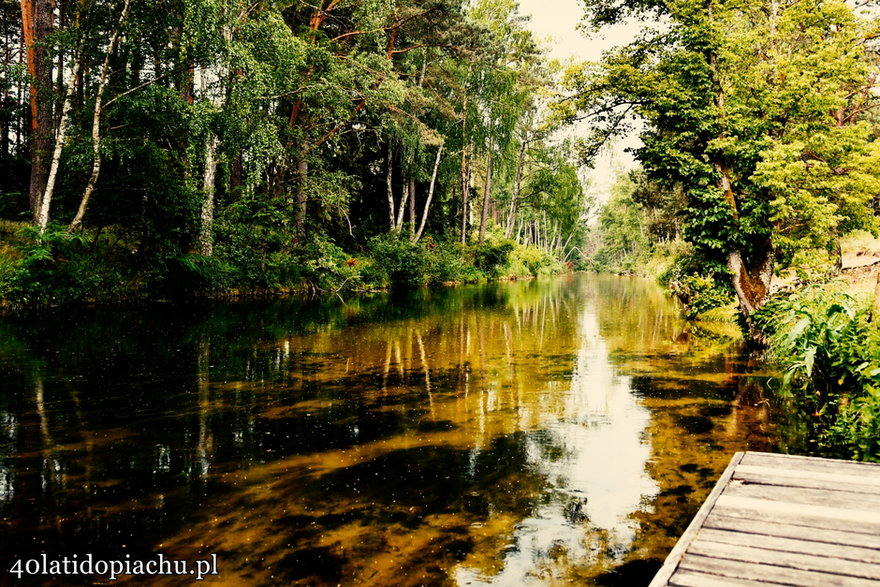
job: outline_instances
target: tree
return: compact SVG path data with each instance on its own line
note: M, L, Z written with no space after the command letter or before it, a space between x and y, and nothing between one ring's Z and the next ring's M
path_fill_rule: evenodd
M48 176L52 146L53 114L54 102L52 72L53 67L49 39L55 29L53 0L21 0L22 28L22 40L26 50L26 59L30 82L29 96L30 104L30 148L31 170L29 192L29 200L31 212L36 220L38 215Z
M584 145L586 153L626 126L627 115L636 114L648 122L637 155L648 174L668 190L683 186L687 199L684 233L708 272L727 277L754 339L760 336L749 317L768 300L770 278L777 263L787 264L799 248L831 246L841 227L873 224L867 205L876 192L878 144L870 135L863 116L875 106L872 70L865 42L873 33L842 0L830 0L808 3L791 0L710 1L676 0L668 2L644 1L624 4L602 0L587 1L588 16L597 27L630 16L664 15L664 23L626 47L606 54L601 64L572 72L568 81L575 93L565 107L572 118L581 114L593 120L597 131Z

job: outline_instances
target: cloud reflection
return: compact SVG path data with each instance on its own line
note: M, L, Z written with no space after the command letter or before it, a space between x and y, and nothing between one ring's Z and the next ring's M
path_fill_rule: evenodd
M579 315L578 338L581 342L569 389L565 390L552 383L539 393L564 394L563 402L533 402L532 409L542 410L556 406L560 413L540 415L537 420L551 422L545 434L531 436L527 453L532 466L552 484L534 514L518 523L504 559L503 570L492 576L485 576L476 569L460 566L455 575L458 584L514 584L518 582L543 582L549 579L561 579L572 565L593 566L605 559L617 559L631 549L639 524L631 515L657 494L659 487L647 472L646 465L651 456L651 445L644 439L651 415L630 391L630 378L616 373L609 359L608 348L600 334L598 318L593 307L585 306Z

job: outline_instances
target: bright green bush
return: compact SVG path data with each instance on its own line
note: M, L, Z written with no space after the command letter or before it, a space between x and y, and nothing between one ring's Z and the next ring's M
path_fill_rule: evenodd
M303 268L303 277L309 289L320 292L332 291L337 292L343 290L350 291L362 289L364 284L363 272L369 269L369 262L350 255L324 235L312 234L299 250L300 263Z
M727 288L716 283L712 276L686 275L670 283L670 289L684 305L686 318L696 319L705 312L724 306L730 302L731 296Z
M538 247L530 246L517 246L510 255L507 274L511 276L538 276L556 274L565 272L567 269L558 258Z
M685 316L689 319L698 319L700 315L706 312L726 305L733 301L732 287L727 279L718 279L716 274L699 272L698 268L692 266L686 258L678 258L659 278L659 282L676 296L683 303Z
M81 233L67 234L62 226L50 224L42 234L36 227L28 226L21 229L14 250L6 250L0 263L0 296L5 302L14 306L32 306L128 297L133 279L130 271L126 271L117 263L107 261L111 256L105 243Z
M472 256L472 250L468 247L464 246L457 242L437 242L430 238L424 240L426 264L425 271L429 285L438 285L446 283L473 283L485 280L486 276L483 272L468 261L468 257Z
M771 300L756 316L756 322L767 335L768 358L785 369L780 390L798 416L805 435L821 454L863 460L880 461L880 333L870 313L848 294L831 290L826 286L813 286L801 292Z
M492 275L497 275L503 266L507 264L509 255L514 250L514 242L506 240L487 240L480 244L476 245L474 253L474 264L477 268L486 273Z
M370 252L378 272L383 275L388 285L394 286L417 287L422 285L427 281L425 270L428 264L425 253L425 247L417 243L412 243L407 236L398 234L386 234L372 238L369 245Z
M302 265L301 256L297 254L291 233L285 229L288 214L275 203L256 198L238 200L222 212L215 223L215 256L232 268L231 281L240 289L272 289L280 287L293 287L301 285L305 269Z

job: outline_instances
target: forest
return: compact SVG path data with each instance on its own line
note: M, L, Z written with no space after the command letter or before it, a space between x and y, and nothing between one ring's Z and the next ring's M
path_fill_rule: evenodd
M148 2L105 0L3 0L2 5L0 156L0 214L4 220L0 261L0 295L9 305L283 291L321 292L525 276L564 271L584 233L586 203L576 161L563 141L549 140L564 122L551 109L560 67L546 60L512 0L298 1L177 0Z
M738 321L747 341L783 366L782 384L813 435L833 453L880 460L880 337L875 326L879 295L858 296L847 288L827 285L841 273L843 248L853 235L877 236L880 204L880 119L876 116L879 25L876 2L829 0L584 0L583 30L591 34L622 23L642 23L639 32L607 52L564 65L548 59L513 0L257 0L2 0L0 18L4 43L0 66L0 296L5 306L299 291L318 293L526 277L583 269L653 275L681 300L687 317L703 321L715 311ZM597 215L582 173L611 142L635 132L642 142L633 152L638 169L620 177Z

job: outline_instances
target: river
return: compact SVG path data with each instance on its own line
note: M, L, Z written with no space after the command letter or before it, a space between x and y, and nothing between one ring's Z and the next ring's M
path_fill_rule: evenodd
M341 299L253 301L232 303L154 304L129 308L61 309L7 317L0 325L0 572L22 561L49 559L144 561L157 558L192 561L216 557L215 583L234 585L550 585L566 583L635 586L648 583L736 450L777 450L780 442L764 387L767 376L748 367L738 344L722 337L697 336L655 284L638 279L573 274L561 278ZM106 577L66 577L57 573L45 582L106 581ZM150 583L179 584L179 577L151 578Z

